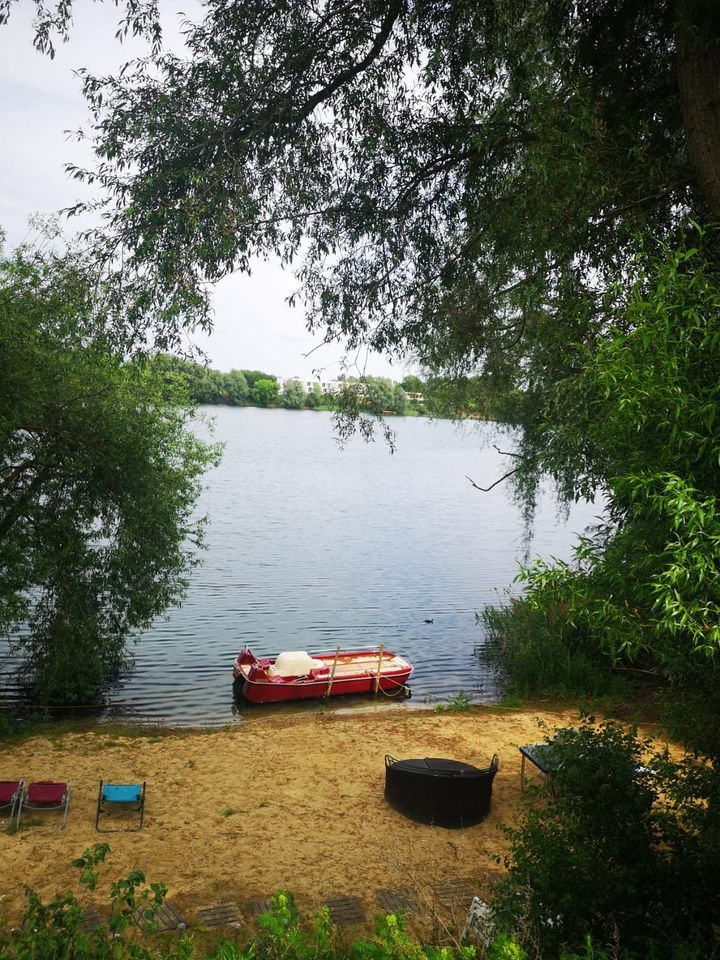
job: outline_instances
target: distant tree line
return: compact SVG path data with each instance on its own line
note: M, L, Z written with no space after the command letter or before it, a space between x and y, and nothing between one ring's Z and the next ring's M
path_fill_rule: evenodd
M466 417L513 422L518 397L502 395L486 377L469 377L461 382L442 377L431 377L425 380L415 375L408 375L398 384L385 377L350 377L342 375L338 378L339 389L327 390L317 381L308 389L306 383L298 379L281 380L275 375L260 370L236 369L226 372L168 354L161 354L152 361L160 375L175 388L185 389L190 403L213 405L272 407L335 411L341 406L348 393L354 393L359 410L378 414L441 417Z

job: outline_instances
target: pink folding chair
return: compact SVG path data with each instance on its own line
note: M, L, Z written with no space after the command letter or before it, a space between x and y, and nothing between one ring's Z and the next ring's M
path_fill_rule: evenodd
M69 809L71 788L70 782L39 781L28 785L23 789L18 808L17 823L19 827L23 811L40 812L45 812L57 810L63 813L60 829L64 829Z
M11 825L18 808L24 785L24 779L12 781L0 781L0 811L9 810L9 820Z

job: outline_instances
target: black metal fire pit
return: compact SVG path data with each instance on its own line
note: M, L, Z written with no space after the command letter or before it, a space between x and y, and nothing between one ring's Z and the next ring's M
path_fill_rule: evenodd
M434 758L397 760L386 754L385 761L385 797L392 807L407 817L420 822L450 828L461 828L481 822L490 812L493 781L499 766L498 756L494 755L488 768L482 769L454 760Z

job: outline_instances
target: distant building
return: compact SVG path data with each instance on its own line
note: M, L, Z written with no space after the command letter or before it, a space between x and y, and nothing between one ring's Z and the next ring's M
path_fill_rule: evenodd
M324 394L335 394L340 392L342 388L342 381L336 380L321 381L316 380L314 381L307 381L305 385L308 392L313 391L315 383L319 385Z
M287 383L293 381L299 381L308 393L313 392L316 385L320 387L321 391L325 394L339 393L342 388L342 381L338 380L331 380L323 381L318 379L312 380L304 380L299 377L290 377L286 378L279 378L278 381L283 390Z
M343 389L345 385L345 381L336 379L323 381L319 379L311 380L304 380L299 377L290 377L286 378L278 378L278 383L281 389L284 389L286 384L291 381L299 381L304 387L309 394L314 391L315 386L319 386L323 394L339 394ZM406 393L408 399L420 402L424 399L421 393Z

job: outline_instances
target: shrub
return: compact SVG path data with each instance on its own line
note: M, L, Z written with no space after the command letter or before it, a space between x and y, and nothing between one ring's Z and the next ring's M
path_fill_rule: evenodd
M596 726L590 717L578 729L561 731L561 746L552 769L552 793L539 797L533 791L519 827L507 829L511 845L508 879L499 886L497 908L502 922L510 929L522 913L529 932L528 942L537 943L540 957L557 957L561 949L584 951L586 956L603 956L597 946L589 953L587 934L604 946L618 941L628 958L706 958L711 956L713 938L712 923L717 921L720 898L720 834L712 835L717 815L704 799L696 781L718 783L712 767L692 762L674 763L665 755L655 754L649 762L650 743L608 721Z
M520 945L514 937L501 931L494 939L491 945L488 955L488 960L527 960L528 954Z

